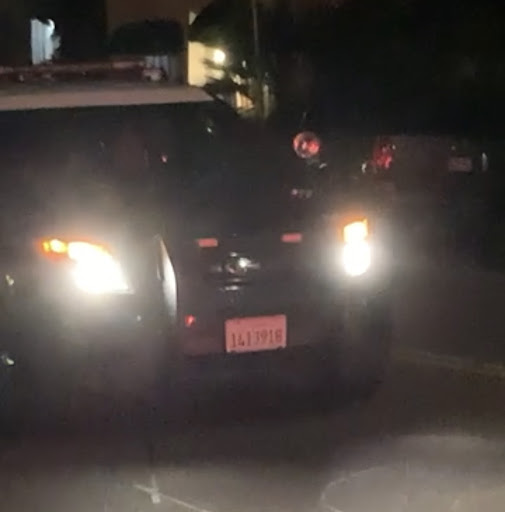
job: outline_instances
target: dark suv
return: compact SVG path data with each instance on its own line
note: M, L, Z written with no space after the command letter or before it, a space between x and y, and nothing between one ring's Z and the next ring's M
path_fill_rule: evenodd
M298 356L339 393L346 385L369 391L380 380L387 358L390 336L390 267L385 226L379 214L345 186L330 186L322 171L308 172L294 156L282 155L275 139L260 136L224 105L197 89L145 83L133 84L19 85L0 96L0 152L5 173L2 203L1 250L3 315L2 369L18 379L3 398L32 398L32 405L45 404L43 397L70 396L78 386L117 388L128 394L150 393L169 377L173 383L205 367L211 371L276 369Z

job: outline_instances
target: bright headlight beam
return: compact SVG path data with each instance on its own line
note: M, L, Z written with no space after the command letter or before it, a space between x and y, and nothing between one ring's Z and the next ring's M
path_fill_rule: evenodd
M83 242L70 242L68 245L68 252L69 258L75 262L75 266L72 271L73 278L78 288L85 292L93 294L120 293L124 293L128 291L129 287L122 270L121 266L105 248L96 245Z
M112 259L106 260L84 261L78 262L72 270L72 275L76 285L81 290L87 293L93 294L124 293L128 292L129 288L120 265L121 264Z
M42 242L42 247L44 252L50 256L55 254L66 259L72 263L71 275L77 287L82 291L91 294L102 294L125 293L130 292L130 287L120 264L105 247L91 243L80 241L65 242L55 239Z
M345 272L350 276L355 277L361 276L367 272L371 265L371 251L370 244L364 240L359 242L352 242L344 245L342 255L342 261Z
M56 239L50 239L52 240L47 240L43 242L42 246L45 253L64 254L68 252L68 247L66 243L60 240Z
M368 223L366 219L365 220L357 221L348 224L344 226L343 231L343 238L345 243L351 243L364 241L368 236Z
M344 270L349 276L356 277L364 274L370 269L372 256L370 245L368 241L369 232L368 225L368 219L364 219L355 221L347 224L343 227L342 236L344 243L342 253L342 262Z

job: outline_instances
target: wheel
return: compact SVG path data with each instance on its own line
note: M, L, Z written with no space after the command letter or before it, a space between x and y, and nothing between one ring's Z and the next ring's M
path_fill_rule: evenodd
M327 385L333 395L359 401L370 399L378 389L385 376L389 360L392 331L390 307L389 301L383 297L376 300L356 303L346 309L343 327L330 339L327 359L328 365Z
M16 411L15 388L13 376L14 369L3 364L0 367L0 436L10 436L15 433L16 419Z
M194 389L186 373L184 357L180 349L180 344L179 337L175 328L171 333L168 341L164 359L165 363L159 373L158 390L156 399L158 412L158 421L168 425L174 425L186 422L191 415L194 407Z
M54 413L54 404L47 399L49 386L44 386L36 373L31 371L22 361L17 360L10 366L1 365L0 370L0 433L9 437L23 434L27 429L47 423ZM60 386L55 389L68 389Z

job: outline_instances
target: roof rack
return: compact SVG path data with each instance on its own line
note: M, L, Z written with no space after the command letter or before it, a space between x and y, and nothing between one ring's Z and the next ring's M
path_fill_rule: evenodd
M7 81L20 83L29 82L40 80L52 81L58 78L71 79L108 78L116 79L118 78L151 80L152 81L160 81L166 78L163 68L153 66L148 64L145 59L134 59L132 60L115 60L99 62L48 64L42 64L29 66L13 67L0 67L0 81Z

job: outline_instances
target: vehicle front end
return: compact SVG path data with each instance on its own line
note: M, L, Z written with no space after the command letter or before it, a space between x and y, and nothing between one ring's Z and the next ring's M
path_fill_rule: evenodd
M294 372L309 370L317 377L328 376L332 379L377 380L387 358L390 330L390 295L391 263L382 222L364 211L343 207L328 215L317 216L293 229L274 227L254 234L216 235L209 233L186 242L183 252L173 257L178 279L177 351L184 366L184 375L199 379L206 370L214 374L217 366L219 375L257 373L265 375Z
M50 403L71 407L70 402L82 392L117 399L145 400L153 389L163 324L161 302L156 271L156 244L154 240L141 241L99 236L82 235L58 230L43 237L25 233L22 237L4 244L1 255L2 343L0 350L9 366L3 369L12 375L9 392L15 395L19 407L38 408L42 414L50 409Z

